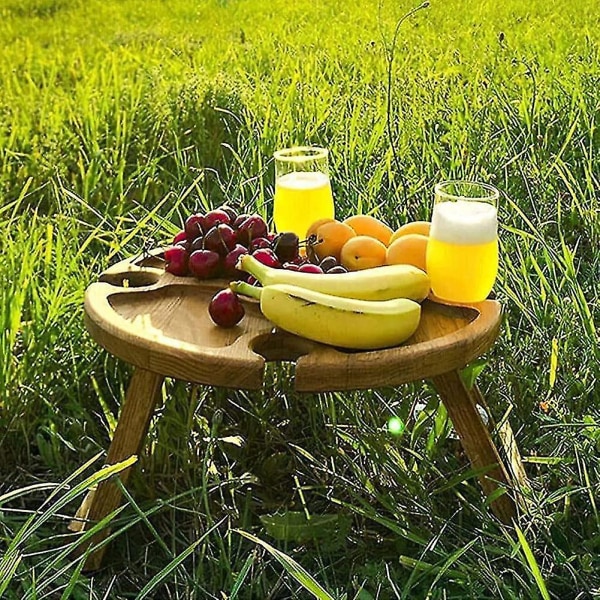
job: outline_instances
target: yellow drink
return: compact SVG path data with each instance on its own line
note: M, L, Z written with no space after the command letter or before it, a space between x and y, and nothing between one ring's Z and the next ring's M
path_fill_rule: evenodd
M469 303L483 301L492 289L498 268L497 211L494 205L484 202L472 201L440 202L434 206L430 235L427 250L427 271L431 280L432 291L438 297L447 301Z
M293 171L276 178L273 218L277 232L290 231L296 233L301 240L305 238L308 229L315 220L326 218L334 218L334 206L332 192L329 177L323 172Z

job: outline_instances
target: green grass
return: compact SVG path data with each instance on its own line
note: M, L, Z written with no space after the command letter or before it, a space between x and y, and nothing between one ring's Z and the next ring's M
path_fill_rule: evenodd
M401 24L393 56L389 55L397 21L417 3L256 0L148 1L4 0L0 10L0 225L4 233L0 260L0 594L7 598L328 598L361 600L397 598L466 599L592 598L600 595L599 461L600 185L600 17L592 1L433 2ZM495 183L505 195L500 209L502 261L496 292L506 309L502 334L476 378L498 420L508 411L532 482L533 509L514 531L501 526L491 515L429 383L359 393L307 395L294 394L286 366L270 367L262 392L236 392L168 382L124 508L111 517L114 537L104 569L91 577L82 574L65 527L102 462L96 455L107 447L131 371L109 356L86 335L82 320L83 290L109 264L169 238L190 211L229 202L271 217L274 148L298 142L328 145L338 216L368 211L396 227L409 219L429 218L433 183L447 177L473 177ZM390 435L386 423L396 415L408 423L403 435ZM416 420L410 417L415 401L428 405Z

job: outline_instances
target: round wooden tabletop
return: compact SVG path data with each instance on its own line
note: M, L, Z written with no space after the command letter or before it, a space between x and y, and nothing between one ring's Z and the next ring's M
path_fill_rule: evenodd
M392 386L445 373L462 367L488 350L498 335L501 319L501 305L493 299L467 306L453 306L427 300L423 303L421 322L415 334L401 346L369 352L346 351L307 340L277 329L261 315L257 301L245 300L246 315L236 327L226 330L213 324L208 313L208 304L214 293L228 285L224 280L200 281L192 277L178 277L165 272L161 251L122 261L109 268L85 292L85 322L93 338L111 354L131 364L159 374L191 382L242 389L260 389L266 361L287 361L295 363L294 380L296 390L310 392L362 389Z

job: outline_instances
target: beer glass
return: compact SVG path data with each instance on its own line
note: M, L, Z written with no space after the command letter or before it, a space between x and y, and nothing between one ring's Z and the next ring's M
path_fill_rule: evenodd
M488 184L470 181L452 180L438 183L435 187L435 197L426 260L427 271L430 277L433 294L442 300L457 303L473 303L485 300L493 287L498 268L497 208L500 191Z
M334 218L334 205L329 175L328 160L328 152L327 148L303 146L279 150L274 153L275 165L275 191L273 216L276 232L290 231L296 233L301 240L305 239L308 228L317 220L327 218Z

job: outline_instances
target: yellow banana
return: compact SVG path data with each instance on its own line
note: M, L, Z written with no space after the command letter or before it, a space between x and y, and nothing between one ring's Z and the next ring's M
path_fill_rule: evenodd
M260 308L265 317L284 330L309 339L338 347L365 350L379 349L398 345L408 339L416 330L420 322L421 306L417 302L404 298L400 298L382 301L362 300L338 297L291 285L276 284L259 287L240 282L233 282L229 285L234 291L260 299Z
M271 268L261 263L250 255L241 255L237 268L248 272L265 286L276 284L288 284L340 297L377 301L399 298L406 298L419 302L428 296L430 289L430 280L426 273L414 266L405 264L389 265L347 273L335 274L317 274Z

